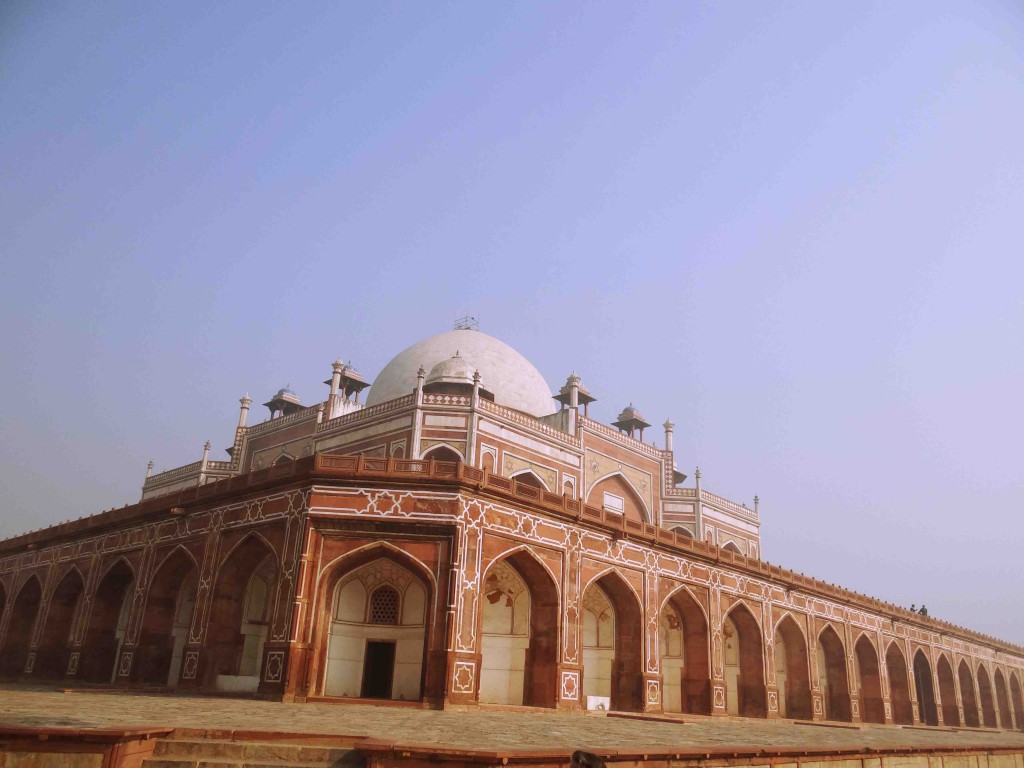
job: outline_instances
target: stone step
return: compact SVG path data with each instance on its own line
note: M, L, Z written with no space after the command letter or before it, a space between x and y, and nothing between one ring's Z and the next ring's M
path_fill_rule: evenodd
M153 757L205 759L229 758L246 762L272 762L287 761L306 764L331 764L343 758L351 750L345 747L332 747L320 745L307 745L275 741L269 742L257 742L191 738L160 739L155 746Z

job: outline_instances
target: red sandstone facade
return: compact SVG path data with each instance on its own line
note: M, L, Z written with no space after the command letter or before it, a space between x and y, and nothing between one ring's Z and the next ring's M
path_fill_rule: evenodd
M467 329L435 337L403 352L373 385L384 392L408 382L407 359L421 354L411 391L363 406L356 401L368 383L349 367L336 362L328 401L305 408L286 390L267 403L274 419L248 427L246 397L228 462L203 460L147 479L142 502L0 542L0 674L9 678L128 687L242 690L287 700L368 696L419 701L431 707L489 702L575 710L602 705L621 710L1024 729L1024 649L769 565L761 560L757 512L696 487L680 488L668 422L663 450L634 437L647 425L636 409L625 409L614 430L585 416L592 397L573 375L555 398L555 413L538 413L529 372L494 339ZM442 350L447 342L461 344L460 356Z

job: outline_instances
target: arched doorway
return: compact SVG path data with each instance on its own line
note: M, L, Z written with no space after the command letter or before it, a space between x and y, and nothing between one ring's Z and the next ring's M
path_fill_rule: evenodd
M734 554L743 555L743 554L737 545L732 541L730 541L722 547L722 551L728 551Z
M994 675L996 699L998 704L1000 719L1000 724L1002 728L1008 730L1013 728L1013 722L1009 696L1005 680L1001 670L997 669Z
M327 646L323 689L324 695L370 699L421 700L423 696L424 663L431 591L429 584L413 566L397 556L382 550L380 556L352 568L337 580L330 597L330 628Z
M151 685L176 685L179 679L182 658L193 616L197 585L197 570L195 562L182 548L178 548L163 561L151 579L136 652L137 658L132 676L134 681Z
M207 661L204 672L204 684L220 690L254 692L258 689L270 616L271 601L276 583L277 558L267 543L256 535L248 535L228 556L220 568L210 608L205 652Z
M490 565L483 583L483 609L480 621L482 656L479 701L485 703L554 707L556 699L557 647L559 620L559 601L555 582L539 561L522 549Z
M767 717L763 648L760 625L746 606L740 603L732 609L723 622L723 632L725 649L726 707L730 714L746 717Z
M996 718L995 705L993 691L988 673L985 667L979 662L977 669L978 693L979 693L981 714L984 727L991 728L996 728Z
M665 691L663 705L667 711L675 711L696 714L711 714L711 689L709 655L710 649L706 618L703 610L692 594L684 588L680 588L667 599L663 607L660 621L662 666Z
M611 709L618 711L638 711L642 708L643 664L641 613L637 597L621 576L611 572L590 583L585 590L582 599L584 621L583 634L583 695L609 696Z
M882 695L881 678L878 657L873 644L863 633L854 645L857 662L857 672L859 679L859 689L862 721L869 723L885 724L884 704Z
M967 727L980 727L981 723L977 699L975 693L973 676L965 660L961 659L958 669L958 675L964 714L964 722Z
M101 580L97 588L89 621L79 668L79 678L86 682L101 683L113 683L116 663L123 641L133 595L134 573L125 561L119 559L107 572Z
M916 690L920 712L920 719L923 724L933 726L938 726L938 719L933 680L930 665L923 651L918 649L914 657L914 674Z
M775 656L776 678L779 694L779 715L784 718L801 719L812 719L812 700L809 677L809 657L805 637L797 623L788 613L778 624L775 631Z
M37 577L33 575L25 583L18 592L11 606L11 615L8 625L6 639L0 655L0 666L5 677L18 677L24 673L29 651L31 636L38 612L42 593L41 585Z
M886 666L889 682L893 722L896 724L913 725L913 712L907 662L903 653L894 641L888 647L886 653Z
M819 635L817 657L819 680L821 686L825 709L824 715L827 720L847 722L852 721L851 704L845 652L842 642L832 626L828 624Z
M937 667L937 672L939 688L939 695L941 702L944 725L951 727L959 727L961 723L959 709L957 702L955 682L952 668L948 659L944 653L939 656Z
M426 452L422 457L423 460L433 460L439 462L462 462L462 457L456 451L449 447L444 445L440 445Z
M1019 680L1015 672L1011 672L1009 682L1010 694L1010 698L1016 719L1016 725L1018 730L1024 731L1024 698Z
M84 584L78 569L72 568L65 575L58 584L51 596L40 641L34 673L36 677L44 679L55 679L66 675L68 659L68 647L78 604L84 590Z

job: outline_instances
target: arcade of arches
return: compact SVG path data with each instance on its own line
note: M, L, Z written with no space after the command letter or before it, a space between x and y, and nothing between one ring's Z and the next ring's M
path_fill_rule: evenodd
M892 621L857 626L839 603L816 599L763 600L738 594L742 566L691 558L685 566L664 566L670 551L577 528L557 545L556 528L541 518L516 517L515 509L426 493L387 491L370 497L344 487L312 498L281 495L221 516L201 536L172 538L156 547L123 548L98 557L0 571L0 673L6 678L82 681L95 684L241 692L286 699L333 698L420 701L433 706L468 704L667 712L849 722L1024 728L1021 661L1001 650L997 657L935 649L921 629L892 631ZM294 508L295 498L317 508L303 523L269 524L259 516ZM466 523L455 526L445 516L455 502L465 504ZM529 493L538 488L533 476L524 472L514 480ZM620 554L629 546L639 553L631 564ZM354 510L373 519L343 518ZM599 492L623 491L612 482Z

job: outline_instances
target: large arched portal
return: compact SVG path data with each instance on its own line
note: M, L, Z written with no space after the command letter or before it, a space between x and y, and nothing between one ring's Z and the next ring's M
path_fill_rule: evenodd
M276 583L277 559L270 547L259 537L250 535L230 553L220 569L212 599L205 652L204 684L220 690L256 692L258 688L270 616L271 601Z
M103 683L113 682L116 662L124 639L133 593L134 573L124 560L118 560L105 574L97 587L88 624L78 676L84 682Z
M779 717L808 720L812 718L812 699L809 676L809 656L804 635L794 619L788 613L779 623L775 631L775 658L776 678L779 691Z
M61 580L51 596L40 641L34 675L43 679L56 679L64 676L67 670L70 637L77 608L84 590L84 583L77 569L72 568Z
M706 618L701 606L686 589L678 589L664 604L660 619L662 667L665 693L663 704L666 710L696 714L711 714L709 643Z
M482 654L479 700L486 703L555 707L557 660L556 656L559 621L559 604L557 588L547 570L532 555L520 550L490 566L483 583L483 608L481 620Z
M133 679L137 682L153 685L176 685L179 679L182 658L193 616L197 585L197 570L194 560L180 547L166 558L151 579L141 628Z
M955 681L951 665L945 654L941 654L937 664L937 672L939 688L939 697L941 702L944 726L959 727L961 723L956 694Z
M325 695L377 699L418 700L422 699L426 632L431 593L428 583L411 568L388 553L355 568L339 578L331 596L331 624L328 641L323 690ZM267 567L262 560L254 575Z
M828 624L819 635L817 657L819 680L822 690L825 709L825 719L837 721L848 722L852 721L850 691L844 647L838 635L832 626Z
M996 728L996 715L994 695L992 687L988 673L985 667L979 663L977 670L978 689L980 701L980 707L983 726L990 728Z
M1024 731L1024 698L1019 680L1015 672L1011 672L1009 680L1010 698L1016 719L1016 726L1018 730Z
M767 717L763 648L760 627L753 615L743 604L737 604L723 621L723 630L725 650L726 708L730 714L746 717Z
M965 725L969 727L980 727L981 723L977 699L975 693L974 680L969 667L964 659L961 659L958 669L958 675L963 706Z
M636 711L642 709L642 627L641 614L636 595L618 574L610 573L590 583L583 594L584 638L584 663L583 680L585 695L609 696L613 711ZM596 623L597 633L593 632Z
M1013 728L1013 722L1009 696L1004 676L1001 670L997 669L994 675L996 699L998 706L1000 718L1000 724L1002 728L1008 730Z
M862 634L854 646L857 663L857 672L859 679L859 685L861 712L862 721L870 723L885 724L885 713L882 692L880 668L875 648L867 636Z
M923 724L933 726L938 725L938 718L931 667L923 651L918 650L914 657L914 671L915 685L920 713L920 719Z
M8 625L5 643L0 651L0 674L6 677L17 677L24 673L27 661L31 636L39 609L42 592L39 580L33 575L25 583L18 592L11 606L11 615Z

